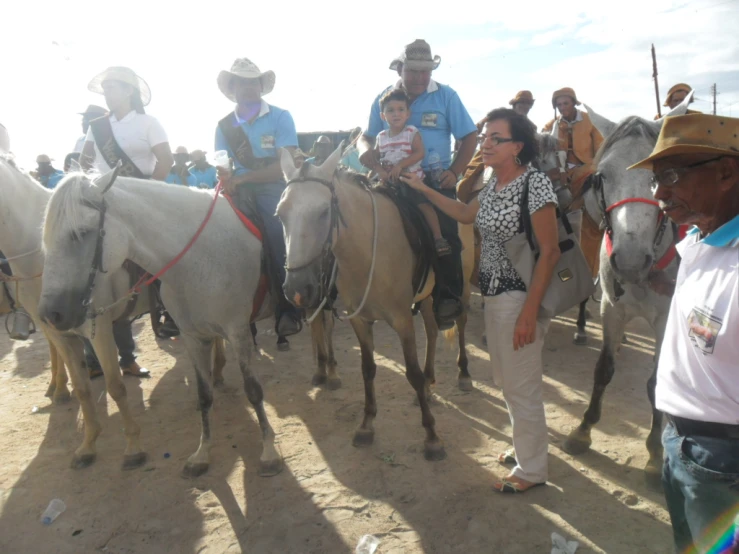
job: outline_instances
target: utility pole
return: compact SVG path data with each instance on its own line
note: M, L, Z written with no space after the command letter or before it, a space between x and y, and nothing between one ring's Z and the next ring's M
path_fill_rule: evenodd
M652 44L651 50L653 66L653 77L655 89L655 94L657 107L658 117L661 118L661 111L659 94L658 75L657 67L656 54L654 44Z
M717 115L716 114L717 92L717 86L715 82L711 87L711 91L713 100L713 115Z

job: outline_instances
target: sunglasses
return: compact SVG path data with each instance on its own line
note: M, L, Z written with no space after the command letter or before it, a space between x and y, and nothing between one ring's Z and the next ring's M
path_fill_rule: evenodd
M658 186L667 187L673 187L679 182L680 178L690 171L692 169L720 160L722 156L717 157L706 160L681 167L667 169L659 173L655 173L649 181L653 191L657 189Z

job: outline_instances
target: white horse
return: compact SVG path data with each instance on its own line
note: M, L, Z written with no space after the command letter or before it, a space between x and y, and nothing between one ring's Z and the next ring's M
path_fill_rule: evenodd
M564 449L571 454L580 454L590 448L592 427L600 420L603 394L615 371L614 358L622 339L626 323L638 316L645 318L656 334L656 353L660 350L671 298L656 293L649 286L647 280L650 272L663 271L672 278L676 276L679 260L675 254L676 228L660 210L653 198L650 184L651 170L626 170L629 166L649 156L654 148L663 120L649 121L633 116L615 124L586 107L591 119L605 139L595 159L596 174L583 190L586 210L593 220L602 223L606 230L600 253L600 281L602 289L601 314L603 329L603 346L595 368L594 387L589 406L580 425L572 431L564 444ZM654 406L654 392L657 366L655 357L654 369L647 385L648 396L652 407L652 425L646 443L650 456L645 469L649 484L657 484L661 475L662 459L661 431L662 415ZM667 115L684 115L689 98Z
M112 183L108 174L95 184L85 176L78 174L66 178L55 190L47 210L43 237L47 257L40 309L43 319L59 330L75 328L85 320L88 310L81 302L87 277L93 267L96 245L99 249L102 268L119 267L127 258L153 274L179 255L203 221L214 199L214 192L149 181L120 177ZM280 473L283 462L274 445L275 436L264 407L262 388L251 367L252 341L249 325L261 273L261 242L243 224L224 198L215 204L212 216L188 252L161 277L161 294L164 303L180 328L181 336L195 369L202 425L200 445L188 459L183 471L186 476L197 476L207 471L210 461L211 435L209 415L213 400L211 369L211 350L214 341L222 337L233 345L243 377L245 391L256 412L262 432L263 448L260 460L260 474L266 476ZM263 304L260 314L271 314L269 297ZM96 271L96 283L105 282L109 276Z
M52 192L19 170L6 157L0 157L0 201L3 207L0 217L0 248L9 260L15 282L11 283L13 290L17 286L17 298L49 341L52 365L52 381L47 392L56 403L68 401L66 364L86 421L84 442L74 453L72 468L88 467L95 459L95 441L101 430L90 395L89 374L82 366L82 342L77 334L90 338L104 372L107 390L117 404L123 418L126 440L123 465L125 469L137 467L145 462L146 456L139 444L139 427L133 419L126 398L126 391L119 368L117 351L112 332L112 322L127 313L137 315L149 311L148 289L144 289L132 307L126 302L119 303L96 320L94 333L90 322L83 320L73 327L62 330L51 327L39 316L39 305L42 288L42 272L48 272L42 247L42 221ZM105 286L96 287L92 300L99 305L110 305L123 298L130 285L130 275L119 263L116 271L111 271Z

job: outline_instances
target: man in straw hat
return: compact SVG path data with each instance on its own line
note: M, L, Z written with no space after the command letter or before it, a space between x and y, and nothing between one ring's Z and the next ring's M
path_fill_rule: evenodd
M65 174L62 170L57 169L53 167L51 158L45 154L39 154L36 159L38 179L45 188L54 189Z
M274 292L278 300L276 310L276 333L282 338L297 333L301 330L300 318L296 308L286 300L282 291L282 284L285 280L285 267L286 252L282 225L275 214L285 183L278 157L278 149L285 148L292 154L299 144L293 118L289 112L265 102L262 97L273 90L275 83L275 72L271 71L261 72L253 62L246 58L238 58L229 71L221 71L217 78L218 87L225 96L237 105L219 123L216 130L215 149L227 151L234 164L233 172L221 171L220 175L225 189L233 196L237 206L245 213L250 213L252 205L256 207L264 228L265 244L273 264L270 272Z
M629 168L653 171L654 197L668 216L677 224L696 226L677 247L681 260L676 282L669 282L661 272L650 275L650 285L659 292L673 295L664 337L659 355L656 390L656 407L665 413L668 421L662 438L665 451L662 481L673 528L675 544L678 552L739 552L739 395L739 197L739 119L701 114L667 117L651 156ZM727 548L712 549L720 544Z
M334 148L331 140L328 136L322 135L317 138L312 147L313 156L305 160L308 163L318 166L322 165L324 161L328 158L333 151Z
M189 186L197 186L198 182L196 177L190 173L188 165L190 161L190 154L185 146L178 146L173 155L175 162L165 180L165 182L172 184L177 184Z
M375 172L381 166L373 146L379 132L390 127L381 118L380 100L391 88L403 88L410 99L411 114L408 123L419 129L425 149L425 156L422 165L429 186L440 189L446 195L453 198L458 177L466 168L475 151L477 128L455 91L451 87L438 83L431 78L432 71L439 67L440 57L431 55L431 48L425 40L418 39L406 46L400 56L391 62L390 69L398 73L400 80L383 90L373 102L367 127L357 143L361 164ZM461 243L458 234L456 221L437 210L442 234L452 248L452 254L444 257L437 277L440 288L440 303L435 304L437 320L442 330L451 327L463 308L460 299L463 287L461 263ZM429 161L431 155L439 155L443 170L438 182L432 182ZM461 143L455 158L451 160L452 136Z
M534 104L535 100L531 92L527 90L522 90L517 92L513 99L509 100L509 104L513 110L520 114L520 115L527 116Z
M192 165L189 171L196 179L197 186L201 188L208 188L212 189L216 186L217 180L217 173L216 168L207 161L206 154L203 150L193 150L190 154Z
M83 134L77 141L73 153L82 153L91 121L103 116L107 114L107 110L104 108L96 105L90 104L84 112L79 113L82 117L82 126Z
M663 106L668 108L671 110L680 105L685 98L692 90L689 84L679 83L669 89ZM692 110L687 110L686 114L702 113L703 112ZM660 115L656 114L654 118L655 120L660 119ZM692 98L690 102L691 104L694 100Z

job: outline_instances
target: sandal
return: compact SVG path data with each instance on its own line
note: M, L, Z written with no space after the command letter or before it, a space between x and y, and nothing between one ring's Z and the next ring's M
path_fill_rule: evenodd
M516 465L517 461L515 457L515 449L511 448L500 454L497 459L499 463L504 464L511 464Z
M451 246L446 239L442 237L435 240L435 247L437 256L442 257L450 255L452 252Z
M120 368L124 375L130 375L135 377L144 378L148 378L152 376L149 370L140 366L135 362L129 366Z
M503 479L492 486L496 492L507 494L520 494L536 487L545 486L546 482L533 483L529 485L523 485L517 482L511 481L507 479Z

